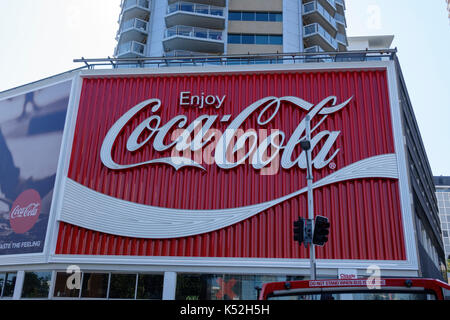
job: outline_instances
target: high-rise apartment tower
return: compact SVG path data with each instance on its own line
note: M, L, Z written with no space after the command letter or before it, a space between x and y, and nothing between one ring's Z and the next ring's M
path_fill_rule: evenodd
M221 55L242 54L338 51L347 51L347 44L345 12L345 0L273 0L269 1L253 0L193 0L187 1L165 0L122 0L117 37L118 43L115 52L116 58L152 57L209 54Z
M434 180L436 187L436 195L438 203L439 210L439 214L441 225L444 247L446 257L450 266L450 176L435 176Z

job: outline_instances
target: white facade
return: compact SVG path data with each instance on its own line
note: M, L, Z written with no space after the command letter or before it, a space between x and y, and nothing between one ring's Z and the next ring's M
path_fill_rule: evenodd
M375 36L348 36L348 50L380 50L387 49L391 48L392 43L394 39L393 35L379 35Z

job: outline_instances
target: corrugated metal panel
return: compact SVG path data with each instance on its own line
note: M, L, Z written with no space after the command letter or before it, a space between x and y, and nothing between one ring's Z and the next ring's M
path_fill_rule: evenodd
M268 201L291 193L305 186L306 171L298 168L280 169L276 175L264 176L248 164L229 170L224 170L214 165L205 164L206 172L192 168L184 168L178 171L169 166L155 165L114 172L101 164L99 153L102 142L108 130L121 115L133 106L146 99L159 98L163 103L160 114L163 123L180 114L186 115L189 123L202 114L231 114L233 118L256 100L269 96L296 96L315 104L334 94L340 103L354 96L349 105L338 113L331 115L319 126L318 130L342 131L330 154L340 149L334 161L336 168L327 167L315 171L315 180L321 179L341 168L368 157L395 152L394 148L386 74L385 70L362 70L358 71L240 73L232 74L169 75L84 79L68 177L98 192L128 201L155 206L184 209L217 209L239 207ZM218 231L184 238L166 240L136 239L99 233L61 222L56 253L61 254L230 257L289 258L306 258L308 251L293 242L292 223L299 216L307 217L306 195L301 195L244 221ZM347 181L320 188L315 191L315 212L330 218L332 224L330 240L325 247L317 249L317 258L339 259L406 260L398 185L398 180L374 178ZM150 115L150 111L144 111L135 117L118 138L114 152L114 160L122 165L170 155L170 151L158 153L149 145L133 153L124 151L127 138L135 127ZM208 108L201 109L180 107L178 101L181 91L227 96L225 105L222 109ZM265 129L282 129L288 138L306 114L303 110L285 104L280 110L279 114ZM258 128L255 114L245 122L243 129ZM218 122L213 126L223 132L229 124Z

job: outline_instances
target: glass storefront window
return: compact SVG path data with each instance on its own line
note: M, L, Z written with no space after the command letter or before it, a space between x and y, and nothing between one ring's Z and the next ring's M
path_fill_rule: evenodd
M67 281L68 281L71 274L69 274L65 272L57 272L53 296L58 298L62 297L73 298L78 298L80 295L80 289L75 288L71 289L67 286Z
M303 280L304 277L277 276L265 275L236 275L228 274L224 275L214 274L178 274L177 282L176 295L177 300L258 300L259 289L266 282L299 280Z
M3 297L3 291L4 285L6 278L6 274L4 273L0 273L0 297Z
M164 279L163 275L140 274L138 280L138 285L136 299L158 299L158 300L162 299L162 295L163 283Z
M54 298L73 298L77 299L81 298L112 299L162 299L164 275L159 274L115 273L85 272L80 274L81 282L81 290L74 285L74 280L69 278L74 275L61 271L56 273L53 295Z
M13 296L16 280L17 273L6 273L6 279L4 285L3 291L2 293L2 297L13 297Z
M134 299L135 297L136 280L137 274L111 274L109 298L114 299Z
M84 273L83 275L82 292L81 297L86 298L107 298L107 292L109 277L109 273Z
M50 285L51 281L51 272L44 271L42 272L26 272L25 275L22 291L22 298L48 298Z

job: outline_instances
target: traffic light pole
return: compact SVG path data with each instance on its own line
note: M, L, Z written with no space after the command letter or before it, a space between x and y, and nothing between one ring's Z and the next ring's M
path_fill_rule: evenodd
M313 186L313 181L311 149L310 147L308 150L305 150L306 154L307 168L307 187L308 219L311 219L311 221L314 221L314 209ZM310 276L311 280L316 280L316 266L315 251L315 247L314 243L310 243ZM311 142L311 134L310 117L308 114L305 119L306 125L306 140ZM312 223L312 234L314 234L314 223Z

